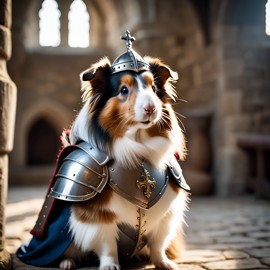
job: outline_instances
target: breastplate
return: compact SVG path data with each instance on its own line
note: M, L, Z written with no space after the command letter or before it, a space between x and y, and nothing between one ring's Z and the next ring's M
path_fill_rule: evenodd
M168 173L166 169L161 171L155 168L147 161L143 161L139 167L133 169L124 167L119 163L115 162L109 165L109 184L114 191L131 202L139 207L144 209L148 209L154 205L162 196L165 191L168 184Z

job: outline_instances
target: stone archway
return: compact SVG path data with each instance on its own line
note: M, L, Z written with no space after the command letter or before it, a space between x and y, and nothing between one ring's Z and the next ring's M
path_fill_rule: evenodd
M16 128L21 132L15 132L15 138L16 144L11 155L12 163L12 171L10 171L10 183L15 184L27 184L31 183L36 184L47 183L50 178L60 147L60 136L64 128L69 128L71 124L70 119L72 119L72 113L59 103L51 100L44 99L38 102L24 112L17 124ZM30 142L34 145L29 146ZM29 150L31 154L29 158Z
M13 151L11 155L12 162L13 164L13 168L20 167L25 167L27 163L27 147L28 135L33 125L40 119L46 119L46 120L55 132L53 132L57 134L58 140L64 128L69 128L70 124L71 124L70 119L72 119L72 113L68 110L62 105L57 102L50 100L45 99L41 100L35 104L26 111L22 113L24 114L20 117L20 121L17 121L16 129L20 131L15 133L15 138L16 144Z
M38 118L33 124L29 130L27 137L26 160L27 166L35 166L54 165L57 154L60 148L59 136L57 132L47 119L43 118Z

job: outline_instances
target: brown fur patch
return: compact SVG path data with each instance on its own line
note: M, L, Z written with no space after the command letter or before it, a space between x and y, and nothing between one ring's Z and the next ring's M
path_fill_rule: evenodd
M119 92L122 86L126 86L130 92L128 97L123 97L120 95L110 98L105 106L101 112L99 119L100 125L110 134L111 138L116 138L123 137L128 128L135 123L134 118L134 105L136 97L135 82L133 76L129 75L125 75L120 79Z
M168 138L168 134L167 131L169 131L165 129L164 130L163 125L158 126L160 125L157 124L153 126L148 129L147 130L148 135L151 137L157 136L161 136L165 138Z
M120 82L120 88L125 85L126 86L129 88L133 88L134 86L134 79L132 75L125 75L121 77Z
M168 130L169 132L172 128L172 123L170 119L170 115L169 112L165 106L163 106L162 113L162 119L155 125L151 127L147 130L147 133L152 137L157 136L161 136L165 138L168 138Z
M169 259L174 260L175 260L180 258L182 253L183 253L184 247L184 238L182 233L181 232L177 232L177 234L175 238L172 241L166 251L166 255L167 255Z
M97 194L95 197L87 201L78 203L74 203L72 206L72 210L79 221L83 223L113 223L117 217L116 213L113 212L107 209L106 210L106 206L109 202L111 198L113 192L109 186L105 187L101 194Z
M152 86L154 79L152 74L148 72L144 72L142 76L145 82L146 86Z
M102 111L99 118L99 121L102 127L109 133L111 137L121 137L125 134L126 128L123 128L121 124L123 122L124 118L123 112L121 109L121 101L116 97L110 99L107 103L105 107Z
M105 107L102 111L99 118L99 121L104 130L105 130L110 134L111 138L123 137L128 127L132 125L134 122L132 116L132 112L129 108L129 102L127 102L123 103L118 97L112 97L107 103Z

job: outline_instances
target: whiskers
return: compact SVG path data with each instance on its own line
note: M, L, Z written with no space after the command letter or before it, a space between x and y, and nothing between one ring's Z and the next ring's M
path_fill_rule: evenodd
M185 128L182 121L181 121L180 117L184 117L179 113L175 112L172 108L170 104L164 104L162 110L161 117L159 121L156 124L159 130L158 132L163 133L165 132L172 144L175 148L175 151L179 153L181 156L181 158L184 158L186 154L185 140L184 136L183 131L185 132Z
M164 127L166 129L171 129L171 119L168 111L164 108L163 108L161 112L161 116L159 120L158 122L157 120L157 124L158 128L164 131Z
M183 122L180 118L180 117L184 119L186 119L186 116L183 115L175 111L174 112L176 116L177 121L182 131L186 132L186 129Z
M116 114L107 116L108 118L109 125L108 125L105 127L104 128L105 131L111 133L111 131L115 132L119 132L119 131L123 132L130 126L133 121L133 119L131 115L127 115L127 113L125 112L121 112Z

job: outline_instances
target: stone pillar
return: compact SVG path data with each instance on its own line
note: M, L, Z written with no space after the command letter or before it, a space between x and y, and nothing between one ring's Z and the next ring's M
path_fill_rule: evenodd
M60 12L61 10L61 15L60 19L61 23L61 47L68 47L68 15L70 8L70 6L72 2L72 0L66 1L68 0L62 0L58 1L58 3Z
M8 254L4 249L5 245L4 239L5 231L5 207L7 194L8 174L8 155L13 147L13 140L15 119L16 103L16 86L11 80L7 72L6 63L11 56L11 6L11 0L0 0L0 263L0 269L10 269L10 258Z

